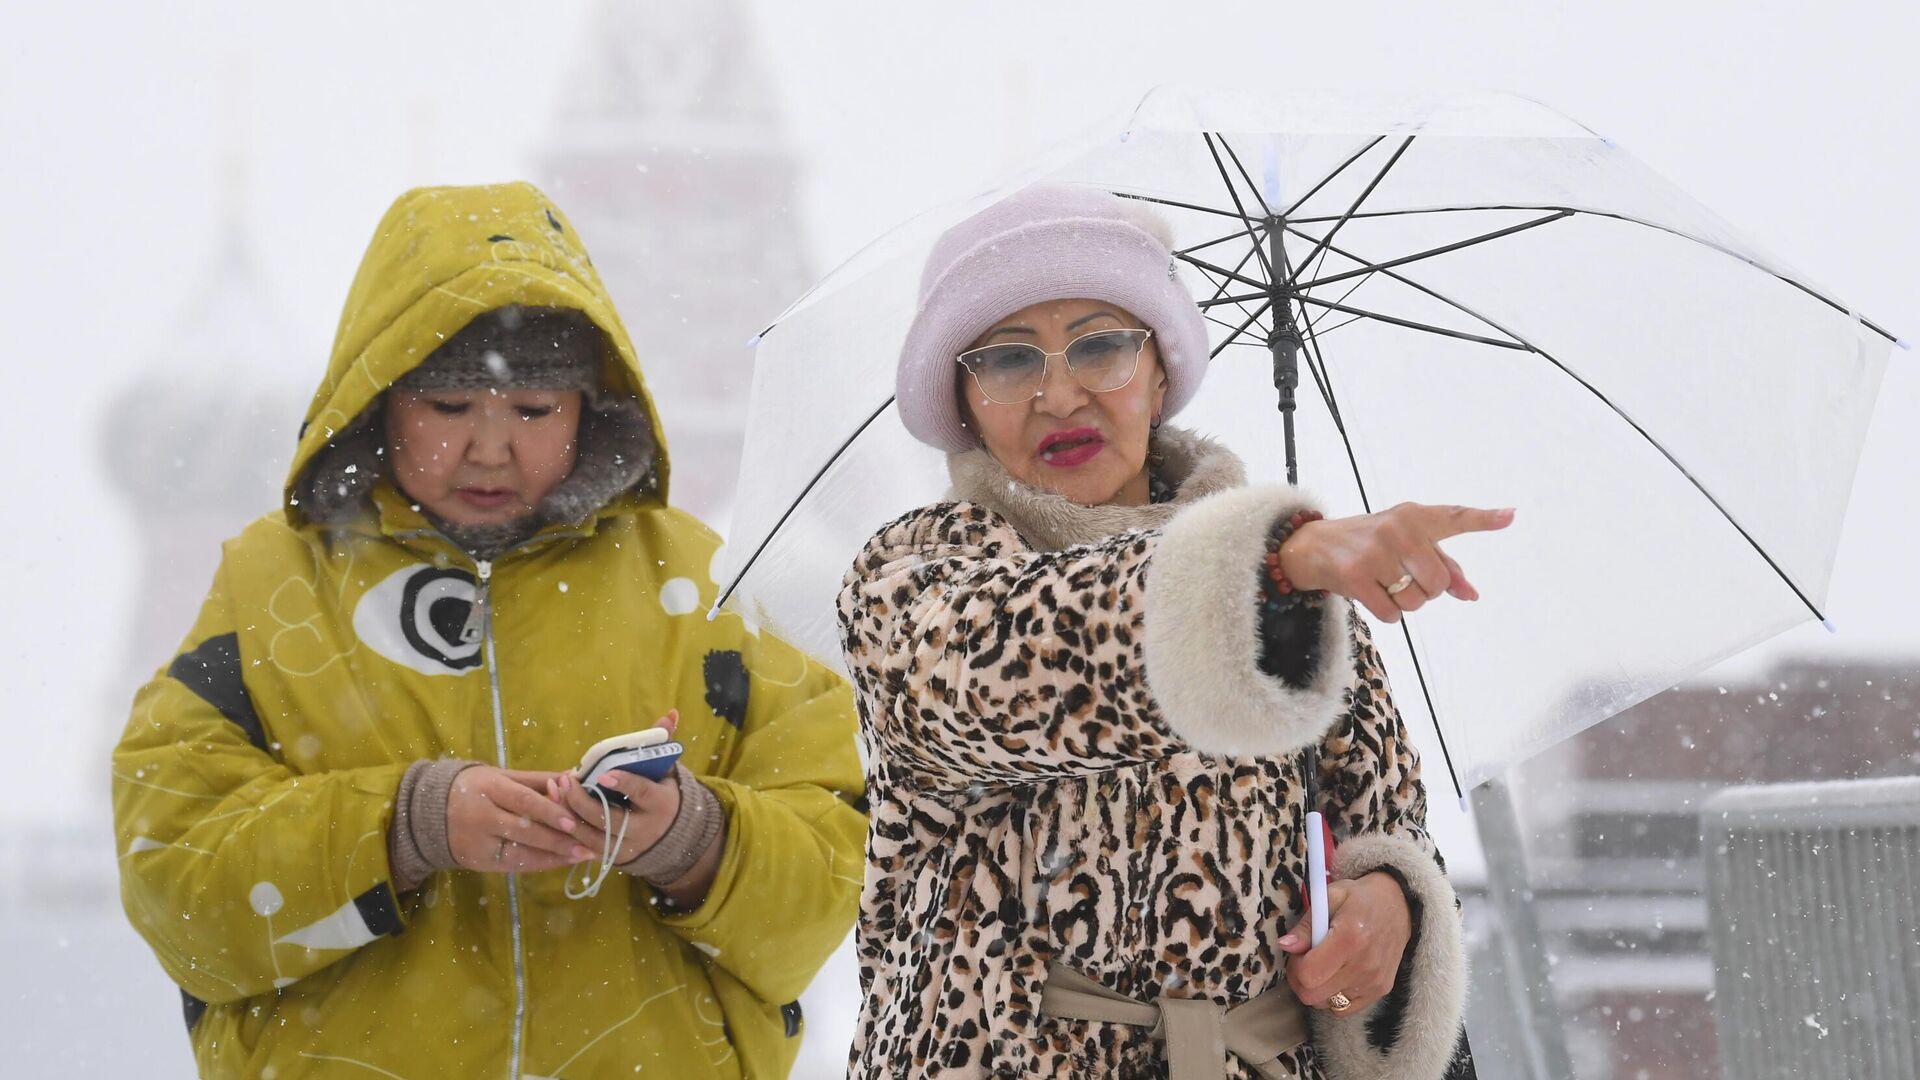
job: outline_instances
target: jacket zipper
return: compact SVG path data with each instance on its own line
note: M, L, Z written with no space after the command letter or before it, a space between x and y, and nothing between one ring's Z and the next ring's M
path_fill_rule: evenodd
M475 565L478 583L468 626L463 632L463 639L469 640L468 631L477 631L477 636L483 636L489 682L498 768L509 768L506 749L504 719L490 601L491 560L477 560ZM521 919L516 875L509 873L506 878L513 954L515 1004L513 1026L510 1037L511 1050L509 1080L520 1080L526 994Z
M461 630L460 639L463 644L474 644L481 641L484 632L490 596L491 560L476 560L477 582L475 595L470 607L470 613Z
M496 764L503 770L509 767L506 750L504 717L492 618L490 588L493 566L492 559L475 559L477 585L469 615L461 631L462 643L481 642L486 660L496 747ZM507 889L511 936L514 954L514 1022L510 1037L509 1080L520 1080L526 1009L526 992L522 922L519 907L517 875L507 874ZM585 533L565 532L532 539L509 550L520 551L544 541L581 538ZM410 530L394 534L396 539L441 535L435 530Z

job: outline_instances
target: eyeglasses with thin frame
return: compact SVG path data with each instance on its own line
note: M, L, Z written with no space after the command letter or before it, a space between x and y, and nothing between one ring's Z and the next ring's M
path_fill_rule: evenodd
M1061 356L1074 379L1089 392L1102 393L1122 389L1132 381L1146 342L1152 337L1152 330L1128 328L1093 331L1074 338L1060 353L1050 353L1031 343L1009 342L984 346L961 353L956 361L968 370L984 396L993 403L1007 405L1024 403L1040 395L1049 358Z

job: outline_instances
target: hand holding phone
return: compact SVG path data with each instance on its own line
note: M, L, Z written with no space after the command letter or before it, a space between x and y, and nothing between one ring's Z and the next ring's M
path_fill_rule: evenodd
M632 780L622 780L620 784L636 794L642 806L607 782L616 773L626 773L659 784L671 774L684 748L671 738L678 721L677 711L670 711L660 724L646 729L604 739L588 748L576 769L556 775L548 781L548 798L572 810L580 819L570 825L575 838L600 847L598 871L590 871L584 883L576 884L570 870L565 894L576 900L596 895L616 865L649 848L671 825L679 796L674 788L637 787ZM630 829L637 826L637 848L628 848ZM625 812L616 815L611 812L614 806Z
M601 790L613 805L630 809L632 804L619 792L598 786L600 777L612 771L629 773L657 782L665 780L672 772L684 748L666 727L655 726L649 728L601 740L587 749L573 774L584 788Z

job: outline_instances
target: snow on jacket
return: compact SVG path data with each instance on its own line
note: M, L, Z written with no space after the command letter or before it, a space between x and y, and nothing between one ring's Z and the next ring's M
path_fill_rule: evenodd
M1339 839L1336 871L1347 878L1386 868L1406 883L1415 930L1394 994L1363 1013L1337 1020L1316 1012L1312 1038L1274 1063L1281 1075L1342 1080L1433 1080L1446 1072L1459 1037L1464 978L1456 903L1428 833L1418 762L1364 624L1342 602L1325 605L1317 669L1285 681L1259 669L1255 593L1269 528L1306 503L1293 489L1245 488L1242 465L1218 444L1169 429L1157 435L1161 479L1177 486L1171 503L1086 508L1015 482L982 450L950 458L955 500L915 511L879 530L858 558L840 593L840 619L868 751L872 825L857 941L865 1001L852 1053L853 1076L1165 1076L1164 1047L1143 1028L1040 1017L1039 1000L1050 963L1061 962L1136 1001L1193 997L1233 1005L1283 983L1285 955L1274 944L1302 910L1305 870L1303 751L1317 745L1321 804ZM1255 1076L1232 1058L1229 1076Z
M632 346L570 226L535 188L522 184L409 192L382 220L350 294L328 373L313 401L288 481L288 504L227 543L213 587L179 654L140 693L112 763L124 908L180 990L203 1077L383 1075L394 1077L784 1077L797 1053L800 1017L794 1002L853 922L860 876L861 782L850 697L839 677L733 617L707 622L718 538L695 519L668 506L665 446L648 478L581 521L553 525L488 565L467 558L388 485L377 488L365 515L335 528L306 520L294 495L304 468L389 385L478 313L512 303L583 310L606 332L608 382L632 390L659 431ZM646 882L618 875L592 900L568 900L564 871L514 876L453 871L396 896L386 846L397 786L411 761L456 756L522 769L568 769L594 740L649 725L677 707L685 764L715 793L729 820L723 859L705 903L685 914L657 910ZM476 602L484 604L492 632L470 645L459 632Z

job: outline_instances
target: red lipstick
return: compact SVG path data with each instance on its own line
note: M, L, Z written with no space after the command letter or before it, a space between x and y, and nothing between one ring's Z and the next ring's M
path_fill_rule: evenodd
M1037 452L1041 460L1047 464L1062 468L1076 467L1094 458L1105 448L1106 441L1098 430L1090 427L1085 427L1049 434L1040 441Z

